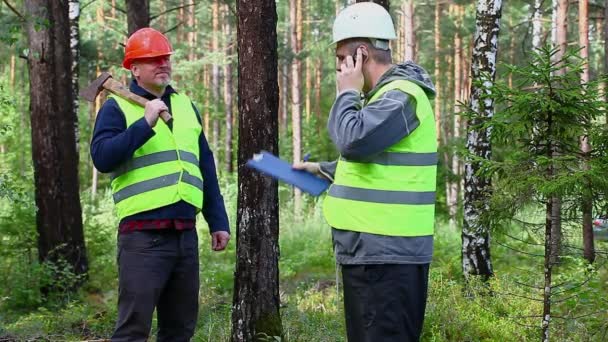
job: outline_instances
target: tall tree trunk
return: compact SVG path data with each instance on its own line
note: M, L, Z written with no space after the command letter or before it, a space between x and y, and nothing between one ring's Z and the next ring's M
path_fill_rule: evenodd
M434 74L436 95L434 101L434 108L436 128L438 146L441 144L442 122L441 108L442 94L440 74L441 38L441 24L442 11L441 2L436 1L435 7L434 30Z
M532 34L533 38L532 43L533 49L536 50L541 47L542 31L542 6L543 0L534 0L533 15L533 30Z
M313 68L312 67L312 59L310 55L307 55L305 65L306 72L305 85L305 109L306 121L307 125L310 121L311 111L311 100ZM306 10L306 19L307 25L302 27L306 27L306 31L303 35L309 42L310 32L310 10ZM301 46L303 43L301 41Z
M291 71L290 67L289 62L284 60L283 62L281 75L282 79L283 88L280 95L281 107L282 107L281 114L281 133L286 134L288 129L289 107L289 94L291 90L290 84L291 76ZM286 28L284 39L285 46L289 46L290 36L290 30Z
M414 61L416 57L416 41L414 15L415 11L414 8L414 4L412 0L407 0L402 4L403 20L403 30L405 35L404 58L405 61Z
M608 75L608 0L606 0L604 4L604 23L603 27L604 49L604 58L603 62L604 68L604 73ZM608 101L608 79L607 79L604 86L604 94L607 103ZM606 119L608 123L608 115Z
M373 1L365 0L356 0L357 3L362 2L373 2L378 4L382 6L388 11L389 11L390 5L390 0L371 0Z
M81 208L79 196L78 160L74 130L76 119L73 108L74 104L71 70L72 66L68 2L44 0L25 0L25 6L28 10L27 32L29 49L28 61L30 80L30 105L32 136L32 156L34 167L36 214L39 258L40 262L54 262L65 260L71 267L75 274L86 274L88 267L84 241ZM37 27L38 19L50 23L49 27ZM55 274L56 278L62 274Z
M98 171L95 167L91 161L91 199L94 200L96 196L98 185L98 178L99 176ZM94 106L92 106L93 110L90 116L91 130L92 132L94 128L95 118L96 113L98 113L101 107L102 99L104 92L100 93L95 99ZM99 2L96 11L96 20L98 25L104 29L105 29L105 23L104 2ZM101 67L100 65L103 59L103 49L98 46L96 49L97 54L96 67L96 78L101 74ZM115 2L113 2L112 10L114 11Z
M10 85L12 90L14 90L15 86L15 72L16 62L16 58L15 54L11 54L10 63Z
M205 109L203 122L204 126L204 131L207 136L207 139L209 139L209 133L211 118L211 111L212 111L211 107L212 101L211 96L206 96L204 100L204 107ZM211 74L209 66L207 65L203 66L204 89L208 91L211 89Z
M550 250L554 247L552 243L553 239L551 235L553 230L554 223L552 221L555 211L552 207L554 202L550 198L547 202L545 232L545 242L544 265L544 276L543 299L543 311L541 327L542 331L542 342L549 342L549 326L551 318L551 307L552 285L552 273L553 263L551 259L553 254ZM548 171L550 172L549 176L552 177L552 171ZM550 153L549 159L554 156Z
M280 312L278 257L279 253L278 235L279 233L278 182L245 167L245 162L261 149L278 154L278 110L276 8L275 0L237 0L238 21L237 30L238 52L238 97L239 107L238 196L237 219L237 256L232 314L232 341L251 341L274 336L283 338Z
M77 153L79 152L79 136L80 138L78 123L79 102L78 98L79 88L79 68L80 46L79 25L80 9L79 0L69 0L68 6L69 12L70 45L70 51L72 59L71 67L72 79L71 78L72 86L73 112L76 119L73 123L74 124L75 140L75 145Z
M584 61L581 77L581 83L584 88L589 81L589 59L588 6L588 0L579 0L579 36L580 56ZM585 194L582 199L582 215L583 219L582 226L582 230L584 253L584 257L589 263L593 263L595 258L592 216L593 203L591 194ZM588 160L591 149L588 135L581 136L581 152L585 159L583 166L585 170L589 170Z
M220 67L217 60L214 60L212 67L212 115L211 113L212 121L212 144L214 149L217 149L219 145L219 139L220 131L218 114L219 114L220 79ZM216 53L219 52L219 9L219 0L214 0L212 6L212 51Z
M228 57L224 66L224 97L226 134L225 135L225 168L228 173L233 173L233 167L232 146L233 142L233 128L232 124L233 116L233 98L232 93L233 89L232 62L232 42L234 41L232 38L232 30L230 20L230 12L228 4L224 4L224 19L223 21L224 37L227 37L227 45L225 51Z
M468 152L480 158L491 159L490 129L478 127L484 119L493 117L494 109L493 100L481 97L490 92L487 82L494 82L496 71L496 66L499 28L501 15L501 0L479 0L477 4L476 17L476 29L472 62L472 77L476 80L481 80L484 74L490 78L481 86L473 85L470 98L471 110L481 117L473 119L468 128L467 145ZM465 166L465 188L464 221L462 233L462 264L464 277L475 276L482 276L482 279L488 279L493 273L490 252L490 234L488 225L480 219L482 214L488 211L488 201L491 191L491 179L477 176L481 164L468 159Z
M315 78L314 97L315 99L314 103L315 107L314 111L317 118L317 124L320 129L321 125L320 123L321 119L321 95L322 81L323 65L322 58L319 57L316 62L314 67L315 71Z
M301 73L301 62L299 57L298 34L297 30L299 26L297 21L298 19L298 0L290 0L290 24L291 47L294 57L291 64L292 72L291 86L292 112L292 145L293 149L292 160L297 161L302 160L301 153L301 91L300 87ZM294 214L297 216L301 214L301 192L298 188L294 188Z
M460 105L462 93L462 63L463 65L461 27L463 16L462 5L454 4L453 11L455 15L454 48L454 119L453 138L455 143L461 137L461 126ZM448 206L451 223L455 222L458 208L460 168L460 160L454 149L451 158L452 163L451 170L454 176L449 185L448 202Z
M552 41L553 47L559 48L553 57L555 62L561 60L566 51L567 45L567 26L568 0L553 0L552 7ZM552 203L551 207L553 211L552 216L552 228L551 237L552 241L551 256L551 262L555 263L559 261L559 255L561 254L562 246L561 208L561 198L556 196L551 199ZM563 75L566 71L565 69L561 69L555 72L558 75ZM555 155L558 155L561 151L555 150Z
M187 41L189 49L188 52L188 61L196 61L196 50L197 52L196 39L197 28L196 21L196 4L195 0L189 0L189 4L192 4L186 8L187 12L187 23L188 27L187 36Z
M161 15L157 20L158 30L161 32L165 32L167 28L167 16L163 15ZM167 9L167 5L165 1L160 1L159 8L160 13L164 13Z
M128 32L129 37L136 31L142 28L149 26L150 20L150 9L149 0L125 0L127 10Z

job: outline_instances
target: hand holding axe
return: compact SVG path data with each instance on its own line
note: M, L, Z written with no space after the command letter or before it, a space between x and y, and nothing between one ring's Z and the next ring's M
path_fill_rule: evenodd
M87 100L87 101L94 102L98 94L104 89L122 98L145 107L148 100L131 92L121 83L113 79L109 73L104 72L86 88L80 91L80 96ZM173 119L170 113L166 111L162 111L159 115L169 128L172 128Z

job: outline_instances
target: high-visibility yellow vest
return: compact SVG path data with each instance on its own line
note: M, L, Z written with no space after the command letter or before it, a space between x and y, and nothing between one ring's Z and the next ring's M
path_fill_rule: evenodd
M191 204L200 211L203 203L203 180L199 165L199 139L202 129L190 100L187 96L179 94L171 94L171 101L173 121L173 133L164 123L160 122L153 128L155 135L133 153L132 158L113 171L111 184L115 205L120 219L138 213L158 208L175 203L182 200ZM127 128L144 116L144 108L119 97L111 95L125 115Z
M392 236L423 236L432 235L434 231L435 201L437 162L438 161L435 122L432 108L429 99L421 87L412 82L404 80L395 80L381 87L365 105L374 102L389 90L399 89L416 99L416 114L420 125L407 136L381 153L363 161L350 161L340 157L333 182L324 201L324 215L329 225L338 229Z

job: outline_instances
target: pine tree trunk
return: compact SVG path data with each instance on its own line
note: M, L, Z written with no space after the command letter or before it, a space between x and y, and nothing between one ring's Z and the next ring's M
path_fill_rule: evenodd
M127 10L128 32L129 37L136 31L140 29L145 27L149 27L150 21L150 7L149 0L125 0Z
M416 45L414 15L414 4L412 0L407 0L402 4L403 18L403 30L405 35L404 58L405 61L414 61L416 52Z
M467 277L472 275L481 277L486 281L493 273L490 252L490 228L480 218L482 214L488 211L488 201L491 190L491 179L479 177L477 173L481 165L468 159L465 166L465 188L464 221L462 233L462 256L463 274ZM476 19L476 29L472 62L472 77L476 80L481 80L484 74L490 78L485 82L494 82L496 71L496 66L499 28L501 15L501 0L479 0L477 4ZM490 130L476 127L482 119L492 117L494 112L494 102L490 99L482 99L483 95L490 91L485 84L481 86L473 85L470 98L471 110L481 116L471 120L467 137L467 146L468 152L478 157L486 159L491 159Z
M211 113L212 129L212 149L218 149L219 145L220 131L218 114L219 110L220 82L220 68L218 61L214 61L212 67L212 109ZM214 0L212 6L212 51L217 53L219 50L219 0Z
M209 133L211 117L211 110L212 112L211 106L212 102L211 96L206 96L204 100L204 109L205 107L203 123L204 127L204 131L207 136L208 141L210 137ZM205 65L203 70L204 74L203 76L204 80L204 89L208 90L211 89L211 75L209 65Z
M322 99L321 98L322 78L323 66L322 59L319 57L316 62L314 67L315 71L315 83L314 94L315 102L314 100L315 107L314 111L317 118L317 123L319 130L321 126L321 103Z
M291 90L290 84L291 76L291 71L290 67L289 62L283 60L282 71L281 75L283 87L280 99L282 108L281 113L282 113L281 120L281 133L286 134L288 129L289 107L289 94ZM286 28L284 39L285 46L289 46L290 36L290 30Z
M161 32L165 32L167 28L167 20L165 15L161 15L157 20L158 24L158 30ZM165 1L160 1L159 8L160 13L164 13L167 9L167 5Z
M11 89L14 89L15 87L15 72L16 62L16 58L15 54L11 54L10 63L10 83Z
M302 160L301 153L301 103L300 76L301 62L299 58L298 34L297 30L299 26L297 21L298 17L298 0L290 0L290 15L291 29L290 33L291 41L291 47L294 57L291 64L292 72L291 86L292 112L292 145L293 149L292 160L297 161ZM294 188L294 214L297 216L301 214L301 192L298 188Z
M434 109L438 147L441 145L442 127L441 102L443 99L441 98L442 94L440 74L441 38L441 24L442 11L441 4L438 0L435 5L434 32L434 75L436 95L434 101Z
M192 4L186 8L187 12L187 20L188 30L186 35L187 37L187 41L189 49L188 52L188 61L196 61L196 49L197 51L196 42L196 35L197 31L196 22L196 4L195 0L189 0L189 4Z
M581 77L581 81L583 88L589 81L589 59L588 6L588 0L579 0L579 36L580 56L584 62ZM582 229L584 257L589 263L593 263L595 258L592 215L593 205L593 200L590 194L582 196L582 214L583 220L582 225ZM590 143L588 135L581 136L581 153L585 159L583 167L585 170L589 170L588 160L591 149Z
M278 154L278 110L276 9L275 0L237 0L238 23L237 27L238 57L239 147L238 154L238 181L239 185L237 215L237 256L232 313L232 341L252 341L275 336L283 339L280 312L278 257L279 253L278 236L279 232L278 185L276 181L262 175L244 166L246 162L255 153L262 149Z
M555 62L561 60L565 53L567 46L567 26L568 0L553 0L552 9L552 42L553 46L559 48L553 57ZM558 263L562 248L561 206L562 208L561 198L555 197L551 199L553 212L551 239L552 237L551 260L552 263ZM562 75L565 73L565 69L561 69L555 72L558 75ZM557 149L553 152L556 156L560 153Z
M76 275L86 274L88 267L84 241L81 208L79 195L78 158L74 128L77 118L74 111L74 103L71 71L72 67L68 2L45 0L25 0L25 6L28 10L27 34L29 48L30 102L32 145L32 156L34 167L36 214L39 258L40 262L56 262L64 259ZM48 26L38 27L37 20L43 20L52 24ZM60 273L52 275L58 278L62 277Z
M98 185L98 171L95 167L91 160L91 199L94 200L96 196ZM95 98L94 106L92 106L92 112L90 115L91 132L93 131L94 127L96 113L98 113L101 107L102 99L104 91ZM105 29L105 19L104 6L103 2L99 2L96 11L96 21L99 26ZM103 59L103 50L98 46L96 49L97 54L96 65L96 78L101 74L101 67L100 65ZM115 2L113 4L112 11L114 11Z
M232 59L228 58L226 63L224 66L224 95L225 117L226 132L225 137L225 168L228 173L233 173L233 168L232 146L233 142L233 128L232 124L233 116L233 98L232 93L233 89L232 64ZM229 5L225 4L224 7L224 18L223 23L224 33L224 37L227 37L227 46L224 50L228 56L232 56L232 30L229 19Z

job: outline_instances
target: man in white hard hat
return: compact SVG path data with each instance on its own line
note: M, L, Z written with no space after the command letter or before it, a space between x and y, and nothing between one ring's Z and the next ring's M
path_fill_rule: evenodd
M336 17L333 28L333 41L336 45L338 94L332 108L328 122L329 135L341 155L337 162L295 163L294 167L314 172L333 181L324 202L324 215L332 230L336 259L341 264L344 287L344 304L348 341L416 341L420 338L426 304L429 266L433 251L434 213L436 182L437 149L435 123L430 100L435 94L434 86L424 69L410 61L393 65L389 41L397 38L390 15L383 7L371 2L362 2L347 7Z

